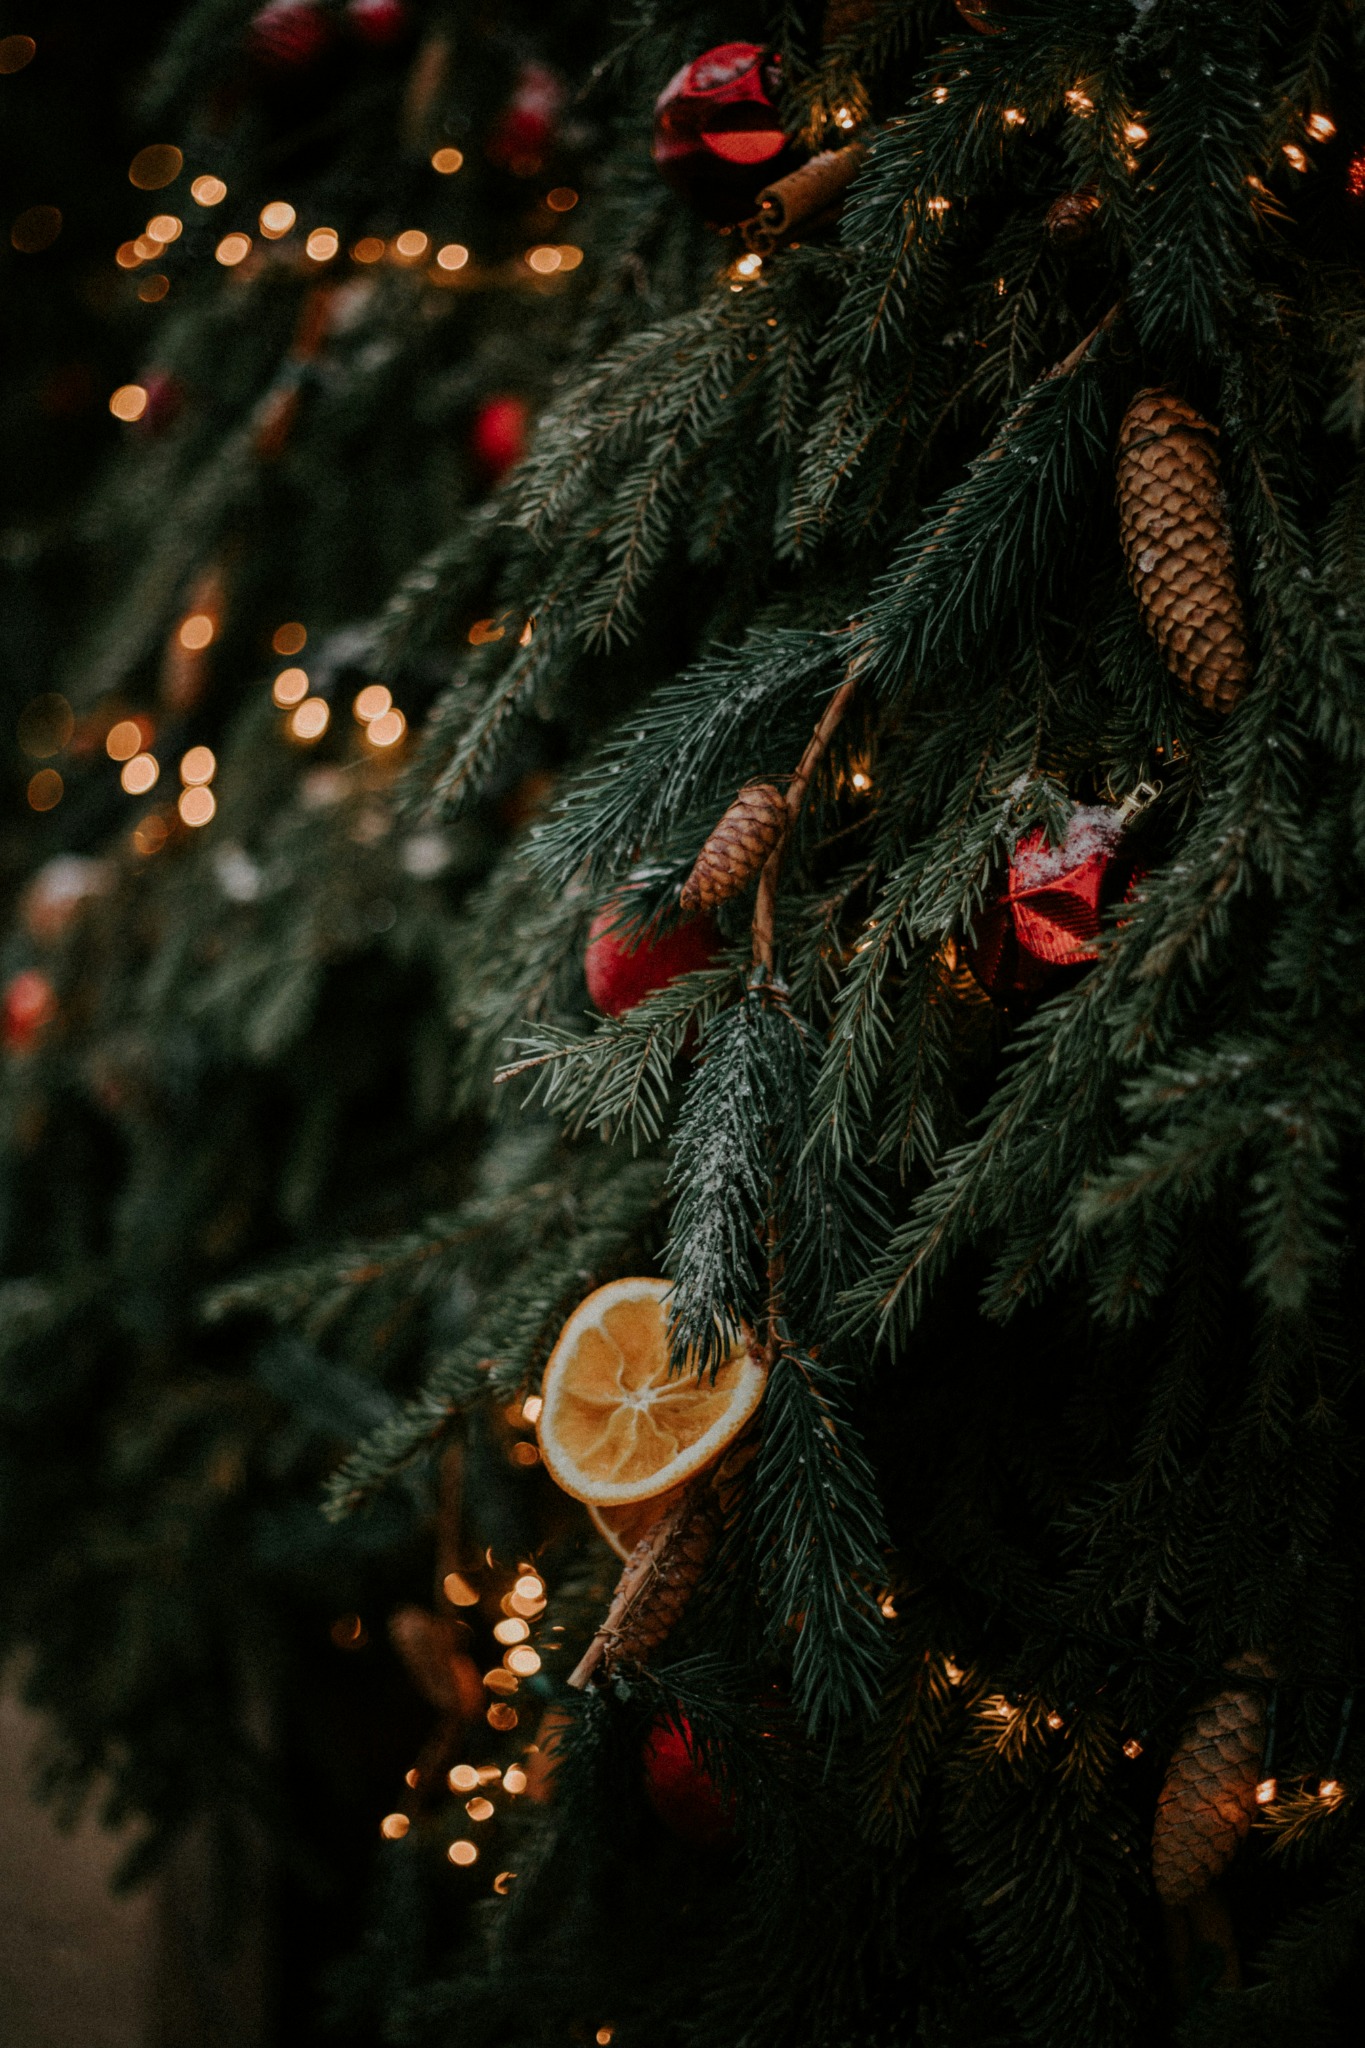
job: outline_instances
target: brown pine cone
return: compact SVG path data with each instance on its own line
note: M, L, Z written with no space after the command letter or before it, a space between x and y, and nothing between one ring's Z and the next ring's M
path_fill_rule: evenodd
M1167 668L1208 709L1231 711L1244 692L1251 672L1244 623L1211 428L1187 403L1166 389L1139 391L1128 407L1118 436L1117 491L1121 536L1131 585Z
M1045 230L1053 239L1065 242L1078 241L1089 233L1100 206L1098 192L1094 186L1088 185L1060 196L1049 208L1044 219Z
M734 896L759 872L782 839L789 820L784 794L770 783L754 783L743 788L708 837L680 893L680 905L687 912L706 911Z
M1257 1785L1264 1744L1265 1684L1232 1685L1219 1692L1195 1713L1180 1735L1160 1793L1153 1831L1152 1866L1156 1891L1167 1906L1185 1905L1200 1894L1228 1867L1255 1814ZM1229 1672L1264 1681L1273 1678L1273 1667L1261 1652L1249 1652L1227 1663Z

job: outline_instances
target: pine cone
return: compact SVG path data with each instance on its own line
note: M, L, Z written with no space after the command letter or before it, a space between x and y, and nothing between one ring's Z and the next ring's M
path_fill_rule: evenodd
M1121 536L1131 585L1167 668L1206 708L1229 712L1240 699L1250 676L1246 637L1211 428L1188 404L1167 389L1139 391L1129 406L1120 430L1117 476Z
M681 909L690 912L710 909L736 895L763 866L782 839L789 819L784 795L773 784L757 783L744 787L708 837L680 893Z
M1088 185L1074 191L1064 194L1052 203L1045 216L1044 225L1049 236L1058 241L1067 242L1078 241L1089 233L1101 205L1095 186Z
M1231 1685L1218 1693L1195 1713L1180 1735L1159 1797L1153 1832L1152 1865L1156 1890L1166 1906L1184 1905L1200 1894L1228 1867L1256 1812L1256 1790L1264 1744L1265 1700L1263 1685ZM1227 1663L1228 1671L1263 1680L1273 1678L1273 1667L1260 1652L1249 1652Z

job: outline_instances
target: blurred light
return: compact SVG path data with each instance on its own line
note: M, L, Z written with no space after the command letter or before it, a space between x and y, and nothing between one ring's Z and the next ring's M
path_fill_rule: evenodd
M141 418L146 409L148 398L147 390L139 384L127 384L116 388L109 400L109 411L116 418L126 423L131 423Z
M851 777L852 786L860 792L864 792L871 788L871 777L862 769L854 771Z
M955 1686L961 1684L965 1675L952 1656L947 1656L944 1662L944 1672L949 1682Z
M219 242L215 251L216 262L225 267L233 267L241 263L250 252L252 244L249 236L238 231L227 235Z
M209 613L197 612L186 617L179 628L178 637L180 645L188 651L200 651L210 645L215 635L215 621Z
M528 1623L523 1619L513 1617L501 1621L495 1625L493 1632L495 1639L505 1645L513 1645L526 1641L530 1633Z
M1255 1793L1256 1803L1263 1806L1272 1803L1276 1797L1278 1789L1276 1777L1270 1776L1263 1779L1257 1784Z
M289 730L296 739L308 743L315 741L323 736L330 722L330 709L324 698L310 697L304 700L294 712L289 722Z
M457 148L446 146L436 150L430 159L432 167L441 175L451 175L459 171L464 161L462 152Z
M120 268L127 270L135 269L143 260L136 243L130 239L120 245L115 255L115 261Z
M406 721L402 712L394 707L367 723L366 737L374 746L382 748L392 746L402 739L406 731Z
M524 1792L528 1783L527 1773L519 1766L513 1765L504 1772L502 1781L504 1789L509 1795L516 1796Z
M1125 139L1130 143L1136 145L1143 143L1147 140L1149 131L1141 122L1133 121L1126 124L1123 131Z
M575 190L566 186L561 186L552 189L546 196L546 205L553 211L559 213L568 212L578 203L579 195Z
M833 111L832 119L835 125L842 130L848 131L856 126L856 117L849 107L841 105Z
M39 813L51 810L60 802L64 793L64 781L55 769L45 768L37 771L31 778L27 786L27 798L30 808Z
M1339 1803L1343 1795L1343 1789L1340 1781L1333 1778L1325 1778L1320 1783L1318 1789L1318 1798L1330 1804Z
M443 1591L446 1598L452 1605L463 1607L477 1605L480 1597L476 1590L460 1572L451 1572L443 1578Z
M190 188L192 197L199 206L206 208L218 205L225 197L228 189L226 183L219 177L206 173L195 178Z
M157 190L173 182L183 167L183 154L177 147L167 144L152 144L144 147L137 152L129 166L128 177L134 186L144 190Z
M44 760L60 752L70 741L74 733L75 719L68 701L57 693L45 693L31 700L20 713L17 723L17 735L20 747L31 759Z
M539 245L526 252L525 260L528 266L537 274L546 275L551 274L561 267L562 258L558 249L548 245Z
M148 221L145 231L148 238L159 245L168 245L178 239L183 231L183 224L177 216L170 214L159 214Z
M393 245L395 252L405 260L415 261L424 255L429 245L429 238L422 230L410 229L398 234Z
M609 2026L598 2027L594 2039L599 2048L607 2048L614 2036L613 2029Z
M946 102L949 96L948 88L942 84L933 89L931 96L933 101L940 105Z
M140 263L155 257L159 258L161 254L161 245L153 240L144 233L138 236L132 244L132 248Z
M1292 143L1287 143L1282 146L1282 152L1291 167L1298 172L1305 172L1308 167L1308 159L1302 148Z
M380 1825L381 1836L389 1840L400 1840L408 1833L411 1825L409 1816L401 1812L394 1812L385 1816Z
M438 252L435 261L440 268L453 272L461 269L469 262L469 249L463 245L458 243L452 243L443 246Z
M476 621L470 628L467 635L468 644L477 646L500 640L504 637L504 628L491 618L484 618Z
M338 1617L331 1625L329 1632L333 1644L339 1648L349 1650L361 1647L369 1640L361 1615L353 1612Z
M131 834L132 845L140 855L149 856L159 851L164 845L168 837L168 826L159 812L153 812L138 821Z
M294 226L297 218L296 210L288 202L277 200L266 204L261 210L259 216L259 225L262 235L269 239L278 239L289 233Z
M528 1646L521 1646L508 1651L504 1660L508 1669L519 1677L529 1677L541 1669L541 1658L535 1650Z
M1066 104L1070 110L1082 116L1087 116L1094 112L1094 102L1081 88L1070 88L1065 95Z
M1016 127L1024 124L1026 120L1025 112L1021 109L1013 107L1006 107L1002 113L1002 119L1005 125L1011 127Z
M392 700L390 691L382 685L372 684L362 688L353 701L352 709L354 717L361 723L365 724L384 715L391 708Z
M526 1397L522 1405L522 1415L526 1422L533 1425L538 1421L543 1408L543 1398L538 1394L533 1394ZM522 1582L518 1580L518 1589L521 1590Z
M421 1781L421 1772L415 1765L404 1774L404 1781L410 1789L416 1789Z
M568 272L577 268L583 260L583 251L575 245L558 245L558 251L560 258L560 266L563 271Z
M61 233L63 217L59 209L50 205L38 205L26 209L17 216L11 228L11 245L21 253L39 253L52 245Z
M517 1677L506 1669L495 1667L483 1674L483 1683L488 1690L503 1695L511 1695L519 1689Z
M448 1774L447 1781L451 1790L456 1793L475 1791L479 1783L479 1774L475 1768L467 1764L454 1766Z
M546 1591L544 1581L536 1574L528 1573L517 1577L513 1591L522 1598L529 1600L540 1600Z
M141 751L147 737L139 720L125 719L119 721L109 729L105 742L106 752L111 760L124 763Z
M928 210L933 216L941 218L951 207L951 202L947 197L935 195L929 198L927 205Z
M307 642L307 631L301 622L292 621L279 625L272 637L271 645L274 652L281 656L291 656L301 651Z
M1123 1745L1123 1753L1129 1760L1136 1761L1143 1753L1143 1744L1135 1737L1125 1741Z
M216 759L211 749L205 745L196 745L187 751L180 762L181 781L187 786L211 783L216 771Z
M139 753L127 761L123 766L120 777L121 786L129 795L144 795L154 787L159 777L160 769L156 757L148 753Z
M1310 135L1315 141L1324 142L1329 140L1336 134L1336 125L1330 117L1320 111L1309 115L1306 125Z
M352 247L351 254L354 260L362 264L370 264L380 261L384 254L384 244L381 238L373 236L361 237Z
M323 227L314 230L308 235L305 246L307 256L316 261L326 261L336 256L340 245L339 235L334 229Z
M729 268L731 277L745 281L753 280L761 275L763 264L762 256L756 252L750 252L732 262Z
M157 303L166 296L170 288L169 278L162 273L154 273L139 281L137 296L143 303Z
M467 1801L465 1810L470 1818L477 1823L485 1821L493 1815L494 1809L492 1801L480 1795Z
M309 679L305 669L292 667L282 671L275 680L272 691L273 702L282 709L300 704L309 692Z
M522 1441L513 1445L509 1454L512 1464L529 1468L540 1462L540 1455L537 1445L528 1441ZM372 727L370 736L374 736Z
M194 785L183 790L178 800L178 810L182 821L186 826L196 829L207 825L216 813L216 798L208 787Z
M517 1710L505 1702L498 1701L488 1707L486 1714L486 1719L490 1727L499 1732L509 1732L517 1727L519 1719Z
M1060 1731L1064 1725L1062 1715L1054 1710L1046 1716L1046 1726L1054 1732Z
M457 1839L451 1843L447 1851L448 1859L455 1865L465 1867L473 1864L478 1858L478 1849L472 1841L465 1839Z
M506 1895L515 1877L515 1873L509 1870L498 1873L493 1881L492 1890L500 1896Z
M0 39L0 75L12 75L24 69L36 54L36 44L33 38L23 34L13 34Z

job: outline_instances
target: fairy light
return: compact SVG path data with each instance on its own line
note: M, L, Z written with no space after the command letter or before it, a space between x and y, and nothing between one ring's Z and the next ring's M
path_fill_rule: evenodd
M249 255L252 246L251 237L241 232L234 232L222 237L215 250L215 260L224 267L229 268L237 266Z
M1066 91L1065 101L1068 108L1079 116L1086 117L1094 112L1094 103L1092 98L1077 86Z
M927 212L936 218L940 218L950 210L951 202L948 198L940 195L930 196L927 202Z
M529 1572L521 1574L516 1580L513 1589L514 1594L523 1600L534 1601L543 1600L546 1590L545 1581L537 1574ZM540 1400L536 1396L538 1408Z
M137 268L143 260L135 241L127 240L120 245L115 254L115 262L121 269L130 270Z
M530 269L540 275L551 275L561 267L562 259L559 249L550 245L539 245L527 251L524 259Z
M898 1613L892 1596L888 1594L880 1601L879 1610L885 1620L894 1620L898 1618Z
M410 1789L417 1789L421 1781L421 1771L415 1766L409 1769L404 1775L404 1781Z
M1348 166L1346 176L1346 189L1348 197L1356 201L1365 195L1365 150L1353 156Z
M1273 1776L1267 1776L1257 1784L1255 1792L1256 1803L1260 1806L1267 1806L1275 1800L1278 1790L1277 1779Z
M170 280L166 275L157 273L144 278L138 285L137 296L144 303L157 303L166 296L170 288Z
M180 763L181 782L187 786L201 785L211 782L216 772L216 758L211 749L204 745L197 745L186 752Z
M1308 168L1308 159L1303 149L1294 143L1287 143L1282 146L1282 153L1292 169L1299 173L1306 172Z
M570 211L578 204L579 196L575 190L566 186L560 186L553 189L546 194L545 204L550 210L557 213L564 213Z
M504 1790L511 1796L517 1796L525 1792L529 1781L526 1772L519 1766L509 1766L503 1774L502 1781Z
M144 743L144 731L142 725L134 718L117 721L110 729L105 740L105 750L110 759L118 763L126 762L142 750Z
M179 238L183 231L183 223L177 216L163 213L155 216L146 223L145 234L153 242L162 246L169 245Z
M297 220L296 209L288 202L276 199L263 206L258 217L258 225L263 236L270 240L280 239L291 231Z
M482 1682L489 1691L499 1694L509 1695L518 1691L518 1680L515 1674L508 1668L493 1667L484 1673Z
M351 1612L340 1616L331 1624L329 1635L336 1648L349 1651L361 1648L368 1642L368 1635L361 1616L357 1613Z
M540 1453L536 1444L528 1441L521 1441L512 1446L508 1454L511 1464L528 1468L540 1462ZM371 737L373 737L373 728L371 728Z
M939 85L932 90L931 98L935 104L942 105L949 99L949 89L944 85Z
M364 265L372 264L381 261L386 250L382 238L374 236L366 236L361 238L352 246L351 255L354 261Z
M452 146L444 146L436 150L432 155L430 160L432 168L445 177L460 171L464 161L463 153L459 149Z
M506 1896L515 1878L515 1872L506 1870L499 1873L493 1881L492 1890L500 1896Z
M470 1819L477 1823L482 1823L492 1817L494 1810L493 1802L485 1796L476 1796L466 1802L465 1810Z
M213 617L207 613L199 612L188 615L182 622L177 635L180 645L188 651L199 652L208 647L215 637L216 626Z
M537 1651L527 1644L507 1651L504 1661L508 1670L518 1677L530 1677L541 1669L541 1659Z
M139 820L130 836L135 851L141 856L149 857L160 851L169 837L168 825L159 813L153 812Z
M1341 1783L1337 1778L1327 1777L1320 1782L1317 1792L1318 1799L1326 1804L1335 1806L1341 1802L1345 1792Z
M508 1703L497 1701L486 1709L486 1719L489 1726L496 1731L502 1733L509 1732L517 1727L519 1720L518 1711Z
M26 792L27 801L31 809L38 813L50 812L63 798L65 787L62 776L55 769L45 768L37 771L29 780Z
M361 689L353 701L352 712L355 719L363 725L385 714L392 704L391 692L384 686L379 684L370 684Z
M307 642L307 630L301 622L289 621L280 625L272 635L271 646L274 653L283 656L289 656L301 652Z
M138 753L126 762L121 771L120 782L125 793L136 796L144 795L152 789L159 778L160 766L155 756L148 753Z
M272 699L279 708L288 708L300 704L308 694L309 678L306 671L299 667L289 667L279 673L272 687Z
M327 730L330 723L330 708L324 699L316 697L307 697L294 711L289 722L289 729L292 736L301 742L310 744L321 738Z
M148 404L148 394L146 388L138 384L127 384L117 388L111 395L108 402L109 412L117 419L125 423L132 423L142 418Z
M177 801L177 810L182 822L191 829L199 829L210 823L216 813L217 802L212 790L205 786L193 786L183 790Z
M442 1582L442 1588L445 1598L453 1605L459 1607L477 1606L480 1597L479 1593L462 1574L456 1571L446 1574Z
M179 147L167 144L150 144L139 150L131 161L128 173L129 181L136 187L143 190L156 190L170 184L179 176L184 160Z
M1149 138L1149 131L1141 122L1134 120L1126 123L1123 129L1124 138L1129 143L1136 146L1145 143Z
M226 197L228 188L223 179L211 174L203 174L194 179L190 188L191 196L197 205L206 209L216 206Z
M455 272L465 267L469 261L470 253L467 247L458 243L450 243L439 249L435 260L438 267L445 272Z
M597 2029L594 2036L595 2043L598 2044L598 2048L607 2048L614 2037L614 2029L609 2026L602 2026Z
M834 125L845 131L853 129L856 125L856 117L852 109L845 105L841 105L833 110L832 117Z
M851 777L851 782L854 789L860 792L865 792L872 787L871 777L863 770L859 769L854 771Z
M505 1619L496 1624L493 1631L495 1639L502 1644L510 1646L524 1642L528 1639L530 1632L529 1625L524 1619L514 1616Z
M340 237L336 230L329 227L321 227L310 231L305 243L305 252L310 259L319 262L325 262L337 256L340 244Z
M527 1423L533 1425L539 1420L543 1407L543 1397L538 1394L533 1394L526 1397L522 1405L522 1415ZM518 1581L519 1588L522 1583Z
M475 1844L466 1838L459 1838L450 1844L447 1851L448 1860L453 1864L460 1867L467 1867L477 1862L479 1851Z
M395 256L407 262L415 262L424 256L429 246L429 237L420 229L410 229L402 232L395 238L392 247Z
M472 1792L478 1788L479 1776L477 1769L467 1764L460 1764L452 1768L447 1775L447 1783L452 1791L458 1793Z
M1312 139L1319 142L1330 141L1336 134L1336 124L1329 116L1321 112L1314 112L1308 116L1306 124L1307 130Z
M394 746L404 737L407 727L404 714L396 708L390 708L370 720L366 726L365 736L370 744L381 749Z
M394 1812L385 1816L380 1823L380 1833L386 1840L401 1840L408 1834L411 1824L409 1816L402 1812Z
M1131 1737L1122 1744L1122 1753L1131 1761L1137 1761L1143 1754L1143 1745L1137 1737Z
M1055 1710L1046 1715L1046 1726L1054 1732L1060 1731L1064 1725L1062 1715Z
M1002 122L1006 127L1015 128L1025 125L1026 117L1024 110L1014 107L1006 107L1002 113Z

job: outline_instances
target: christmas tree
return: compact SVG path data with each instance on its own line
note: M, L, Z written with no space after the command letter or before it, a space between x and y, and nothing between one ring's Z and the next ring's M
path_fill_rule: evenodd
M9 987L5 1616L63 1736L62 1773L117 1769L119 1796L166 1828L271 1813L345 1871L326 2007L343 2038L443 2044L1222 2044L1341 2038L1361 1984L1359 1275L1362 641L1357 552L1365 317L1365 16L1355 0L844 0L778 7L639 0L613 25L581 9L199 4L171 25L144 102L251 212L129 242L129 276L169 278L157 371L183 410L87 503L100 560L64 696L24 707L20 743L49 746ZM122 785L144 805L114 851L108 790L80 760L127 746ZM529 452L489 491L498 447L537 408ZM135 430L161 388L150 371L114 394ZM294 2031L325 2023L315 1974ZM153 788L183 746L175 805Z

